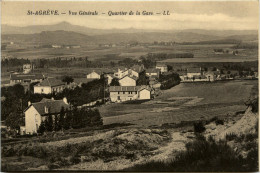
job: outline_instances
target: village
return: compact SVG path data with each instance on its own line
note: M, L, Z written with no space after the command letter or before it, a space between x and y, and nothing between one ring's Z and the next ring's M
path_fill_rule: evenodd
M176 71L173 71L171 66L158 62L154 68L145 69L143 65L135 65L129 68L123 67L119 67L109 70L103 71L99 69L86 74L85 78L73 79L68 76L62 80L49 76L33 72L38 68L33 64L23 64L23 73L13 72L10 75L10 83L6 86L13 86L18 84L24 87L25 92L31 91L34 94L42 95L43 99L39 102L32 102L29 100L22 114L24 118L24 126L20 126L20 130L16 130L19 135L32 134L38 134L41 125L50 114L59 115L62 108L65 109L72 109L73 106L64 95L63 99L59 100L54 100L54 96L67 90L74 90L78 87L80 88L90 82L94 83L99 80L104 79L104 85L99 89L103 90L103 97L102 95L96 100L89 101L86 103L80 105L76 105L78 109L87 108L91 109L102 104L116 104L122 102L144 102L153 99L161 94L161 90L168 89L180 83L209 82L214 82L226 80L243 79L253 80L254 79L258 79L258 73L255 69L251 69L251 71L244 71L240 72L234 70L218 69L214 67L203 68L199 67L193 67ZM10 130L10 127L5 126L3 121L1 127ZM52 96L51 99L45 98L44 95L48 97Z

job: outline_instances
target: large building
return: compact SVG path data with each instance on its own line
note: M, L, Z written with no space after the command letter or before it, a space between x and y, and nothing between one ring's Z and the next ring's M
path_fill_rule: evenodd
M151 99L151 91L150 87L146 86L110 86L109 88L110 96L110 100L113 102L120 102L132 100L147 100Z
M25 118L25 133L28 134L35 134L39 128L41 123L46 120L47 116L50 116L59 115L60 112L63 106L64 110L69 109L70 107L68 103L66 98L62 99L64 100L45 99L45 98L40 101L41 102L32 103L28 102L28 107L24 110Z
M34 93L37 94L45 94L58 93L63 91L66 87L66 83L61 81L54 78L48 78L46 79L40 83L34 86Z
M19 84L29 84L35 82L42 82L42 81L44 78L45 77L41 74L31 74L33 73L27 74L18 74L12 73L14 74L10 74L10 85Z
M34 65L32 64L23 64L23 73L26 74L30 73L34 68Z

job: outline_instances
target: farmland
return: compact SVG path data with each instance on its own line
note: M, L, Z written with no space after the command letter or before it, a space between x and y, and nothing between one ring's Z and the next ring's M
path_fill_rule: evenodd
M172 123L179 123L182 121L192 121L202 119L209 119L215 116L219 116L224 117L235 113L239 111L243 111L247 107L243 104L249 97L251 93L256 92L257 81L231 81L227 82L205 83L183 83L166 91L160 96L151 101L140 104L125 104L123 103L107 105L99 108L105 124L120 123L129 123L135 126L159 126Z
M239 50L239 55L226 54L220 55L215 55L212 49L228 49L231 51L234 44L222 44L200 45L182 45L176 44L172 46L147 45L145 46L139 45L131 47L124 46L108 47L100 47L96 45L85 45L80 48L71 49L61 48L43 48L28 46L9 45L6 50L2 50L2 57L8 56L27 59L49 58L62 57L84 57L88 56L90 60L113 61L117 61L121 60L125 58L131 58L136 59L140 57L149 53L194 53L194 59L176 59L164 60L164 62L228 62L233 62L250 61L257 60L257 56L258 54L257 49L253 50Z

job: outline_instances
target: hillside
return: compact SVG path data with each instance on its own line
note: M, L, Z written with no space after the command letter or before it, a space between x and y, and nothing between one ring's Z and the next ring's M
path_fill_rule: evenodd
M2 42L7 42L11 41L16 42L28 42L36 44L77 44L79 45L93 43L97 44L104 43L120 43L122 42L127 43L132 41L136 41L142 43L151 43L155 41L172 41L181 43L186 42L196 43L201 44L231 44L238 43L242 41L253 41L257 39L257 35L246 35L223 37L210 35L200 34L189 32L166 33L160 32L153 32L121 33L117 33L98 35L86 35L78 32L59 30L54 31L42 31L41 33L29 34L2 34Z

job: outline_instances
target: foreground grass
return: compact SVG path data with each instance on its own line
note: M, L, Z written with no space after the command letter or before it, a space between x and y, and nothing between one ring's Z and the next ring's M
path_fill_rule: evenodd
M187 150L178 154L175 158L168 162L158 161L154 161L143 164L137 165L131 168L126 169L123 171L138 171L161 172L165 171L184 172L211 172L216 171L220 172L225 171L229 172L238 171L246 172L251 171L258 171L258 158L257 154L258 152L257 145L252 148L247 157L244 158L233 150L228 144L227 146L227 141L220 141L216 142L213 138L206 139L205 137L198 135L195 141L186 144L186 148Z

